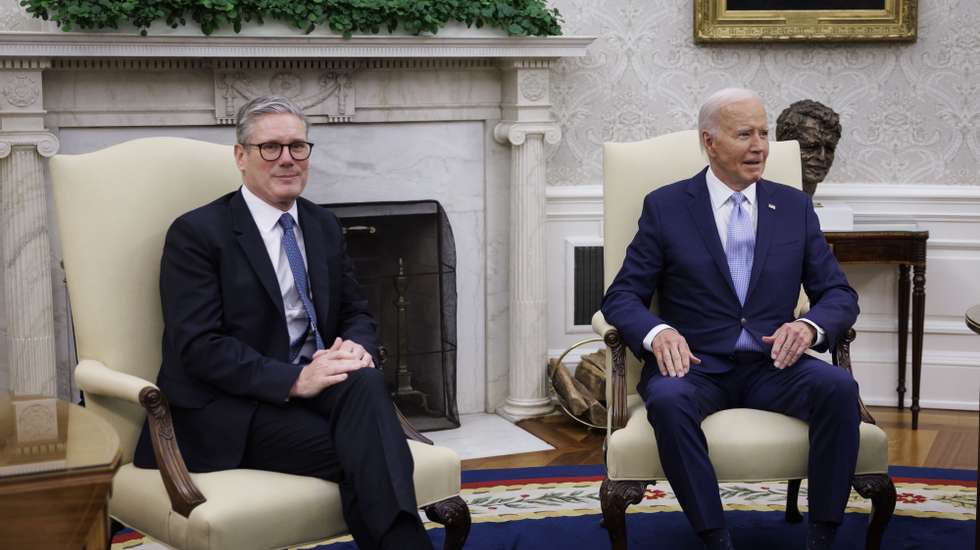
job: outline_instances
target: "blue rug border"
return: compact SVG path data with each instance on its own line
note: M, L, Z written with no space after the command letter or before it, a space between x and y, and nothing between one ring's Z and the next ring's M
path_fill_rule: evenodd
M605 476L606 472L605 465L548 466L476 470L462 470L462 483L508 480L520 480L532 478L551 477Z
M889 466L889 474L893 477L935 479L961 481L977 481L977 474L976 470L956 469L932 468L903 466Z
M605 465L578 465L574 466L548 466L517 468L474 470L466 470L462 472L462 483L474 483L491 481L520 480L547 477L557 477L605 476L606 472ZM893 477L944 480L957 481L977 481L977 471L970 470L915 467L907 466L889 466L889 474Z

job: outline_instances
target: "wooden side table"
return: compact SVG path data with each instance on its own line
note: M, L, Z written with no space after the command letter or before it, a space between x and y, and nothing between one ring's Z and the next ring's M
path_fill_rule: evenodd
M840 264L881 264L898 266L898 409L904 409L907 356L910 282L909 277L910 266L912 270L911 293L912 313L912 429L917 429L918 425L920 387L925 305L926 243L930 232L926 230L884 226L880 227L866 227L856 231L828 231L823 234Z
M12 396L6 392L0 392L0 519L0 548L25 548L102 550L109 546L109 519L107 507L113 476L120 464L120 448L118 436L112 426L89 410L54 398Z

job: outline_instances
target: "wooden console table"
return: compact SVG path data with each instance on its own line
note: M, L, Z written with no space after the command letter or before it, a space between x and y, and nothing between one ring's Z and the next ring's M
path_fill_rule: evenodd
M825 237L840 264L882 264L898 266L898 409L903 409L906 390L906 355L908 336L910 281L909 276L910 266L913 274L911 284L912 324L912 429L918 429L920 379L921 375L924 323L926 252L926 243L929 235L929 231L905 227L883 226L864 226L860 230L848 231L825 231Z
M109 546L109 520L107 508L113 475L120 465L119 439L111 425L87 409L51 398L12 396L0 390L0 519L0 548L28 548L62 550L103 550Z

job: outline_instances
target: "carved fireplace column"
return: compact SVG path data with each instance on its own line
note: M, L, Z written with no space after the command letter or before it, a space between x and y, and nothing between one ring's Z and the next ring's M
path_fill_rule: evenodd
M6 361L10 374L9 386L14 392L54 396L56 392L56 361L52 298L51 267L43 157L50 157L58 151L58 139L44 128L42 93L42 70L50 66L46 60L28 60L8 59L0 61L0 188L0 226L7 325L8 329L8 345Z
M557 144L561 137L560 127L550 118L549 79L550 60L518 60L504 62L502 85L502 120L493 131L498 143L511 145L510 178L509 316L509 387L506 402L496 412L513 421L546 414L553 409L546 387L547 339L546 335L547 319L545 244L545 205L546 169L544 143Z

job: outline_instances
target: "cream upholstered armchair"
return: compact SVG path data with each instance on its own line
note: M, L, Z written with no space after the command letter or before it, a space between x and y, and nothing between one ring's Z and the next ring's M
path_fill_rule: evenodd
M173 433L166 399L153 383L160 365L163 322L158 288L160 259L166 230L177 216L239 187L241 179L229 147L186 139L152 138L126 142L91 154L54 156L50 165L80 364L74 369L78 385L85 392L86 406L110 422L119 434L124 462L114 478L109 515L167 545L182 549L243 549L276 548L309 543L346 532L338 485L318 479L257 470L233 470L191 475L186 468ZM414 478L418 503L432 520L446 525L445 548L461 548L471 525L467 507L460 497L460 460L453 451L410 439L415 465ZM143 421L148 414L160 470L141 469L132 465L132 456Z
M607 347L607 401L609 413L606 443L607 476L599 490L604 523L615 550L627 549L625 514L627 506L642 501L645 486L666 479L661 466L654 432L647 419L645 407L636 390L642 365L624 345L616 328L606 322L601 312L596 313L592 322L594 330L604 339ZM627 246L635 234L645 195L660 186L692 176L708 163L698 147L698 132L691 130L631 143L606 143L604 149L604 276L606 285L611 283L623 262ZM807 476L808 426L798 419L776 413L750 409L729 409L712 414L701 423L708 442L710 458L720 482L789 480L785 520L795 523L802 520L797 504L801 480ZM887 438L862 404L859 459L852 485L863 496L872 500L872 514L866 542L867 549L878 549L885 526L893 513L896 499L895 487L887 474ZM771 142L765 178L800 187L802 178L798 142ZM834 364L850 370L849 346L854 331L834 352ZM807 307L805 294L801 294L799 309Z

